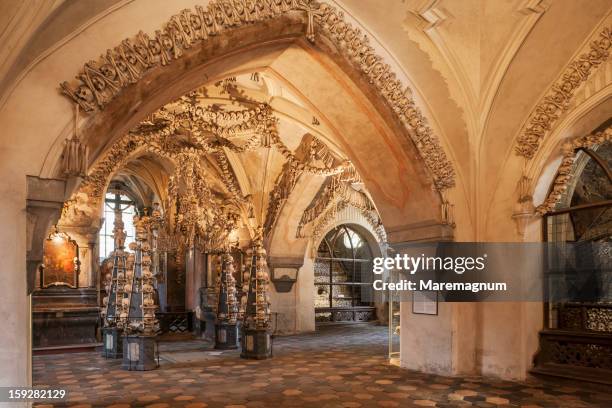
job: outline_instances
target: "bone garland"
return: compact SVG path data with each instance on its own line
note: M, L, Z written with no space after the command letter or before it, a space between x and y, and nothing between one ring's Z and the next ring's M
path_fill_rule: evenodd
M147 336L155 335L159 328L159 323L155 315L156 309L154 291L155 279L152 269L151 234L151 217L144 215L140 218L137 214L134 218L134 224L136 232L136 242L130 244L130 249L134 250L135 256L134 267L130 276L126 276L126 282L124 286L125 295L123 300L124 308L122 315L122 325L127 334L139 334Z
M228 253L222 253L219 257L219 266L220 272L216 282L217 292L217 318L219 322L230 324L236 324L238 316L238 307L236 283L235 279L233 275L234 271L234 261L232 256Z
M270 328L270 305L268 299L268 294L269 277L266 260L266 253L261 240L261 229L253 242L253 246L247 250L247 255L251 258L249 284L247 299L247 303L244 315L244 328L251 329L265 330Z
M296 233L297 238L304 237L304 229L307 225L316 221L312 234L315 238L319 236L324 228L331 222L338 212L350 205L358 209L371 226L376 233L380 242L386 242L386 234L377 211L375 207L367 195L360 191L357 191L349 185L360 182L360 178L351 165L342 173L329 179L322 187L309 206L304 212L300 220Z
M559 167L551 190L547 197L542 204L536 207L535 211L537 215L542 215L554 210L557 204L565 192L572 178L572 173L577 151L579 148L590 148L612 140L612 127L609 127L603 131L576 138L563 144L562 149L563 158Z
M426 119L415 104L411 89L404 86L390 66L384 62L382 57L376 54L374 49L369 43L369 38L358 28L353 28L351 24L346 22L342 13L332 6L321 2L320 11L314 17L321 29L322 34L326 34L346 57L354 63L375 87L404 125L412 130L411 136L426 166L430 170L434 185L440 191L450 188L455 186L454 170L439 142L428 124Z
M235 198L241 201L245 201L235 175L228 160L227 156L224 152L220 152L216 155L217 163L221 170L221 174L223 178L225 185Z
M214 196L207 183L207 174L201 163L198 151L189 149L180 153L177 158L177 166L174 173L170 178L166 208L172 208L175 214L175 219L171 224L173 234L180 234L186 238L183 242L179 242L178 253L182 253L196 243L196 239L209 250L221 248L224 244L227 237L237 224L239 217L239 210L231 206L224 206Z
M272 137L273 144L277 145L280 152L288 152L284 154L287 159L282 171L279 175L272 190L269 195L269 199L268 208L264 225L264 235L268 236L272 231L280 213L283 205L290 195L302 174L307 173L329 176L333 176L337 174L341 174L345 181L359 179L357 175L356 171L350 162L343 162L339 165L335 165L340 159L334 155L326 145L313 136L309 141L308 147L304 145L304 139L298 148L307 158L298 159L297 154L289 153L277 134ZM320 167L314 163L321 163L325 167Z
M289 161L284 164L283 168L276 181L273 189L269 195L269 199L264 226L264 232L265 236L269 235L273 228L280 214L283 205L290 195L304 170L298 167L296 161Z
M179 154L189 149L174 143L175 135L187 123L197 145L190 147L194 152L198 151L202 154L218 153L217 157L224 179L235 199L242 200L235 178L231 173L223 148L226 148L235 153L241 153L252 150L261 144L261 139L265 134L270 138L271 144L289 161L297 161L296 156L281 142L277 127L277 121L270 106L266 104L260 104L254 108L236 112L219 113L210 111L184 98L178 103L182 109L182 113L173 113L161 108L109 148L85 178L82 188L95 200L102 197L109 179L116 171L127 163L132 155L140 150L152 152L175 163ZM241 132L252 132L253 136L243 146L238 146L222 136L232 133L224 126L207 122L212 119L226 121L243 121L239 125ZM306 171L314 174L327 176L342 173L350 164L346 162L337 166L326 168L314 166L309 163L299 164ZM211 132L216 138L205 137L204 132Z
M386 232L378 214L366 195L360 192L355 191L347 196L336 196L324 212L317 217L311 233L313 242L318 242L323 234L328 228L331 223L335 220L337 215L343 210L349 206L356 208L371 226L381 244L386 243L387 239Z
M327 180L323 185L321 189L303 213L297 228L296 234L296 238L303 237L303 228L316 219L322 214L333 204L334 200L337 196L342 195L345 189L349 188L348 183L341 182L339 177L335 176Z
M579 87L599 65L606 61L609 57L612 44L612 27L606 27L599 33L597 38L590 42L589 48L576 59L570 63L559 80L552 86L546 96L540 101L531 115L522 133L518 138L515 153L528 159L533 158L539 147L541 141L551 129L560 116L569 108L571 100L575 92Z
M175 15L152 37L141 31L134 38L125 40L115 48L109 50L97 60L86 63L77 77L78 82L75 88L65 81L61 85L62 92L75 101L86 111L104 108L122 89L140 80L148 70L156 66L165 66L182 57L184 51L201 42L207 41L208 37L239 26L275 17L289 11L298 9L295 0L285 0L266 2L243 0L228 1L211 1L205 9L200 6L195 6L195 12L186 9Z
M65 81L61 85L62 92L88 112L101 109L132 83L139 81L147 71L156 66L169 64L183 55L184 51L199 43L207 41L208 37L230 29L280 16L285 13L296 11L305 12L307 19L306 37L311 41L315 40L315 24L320 28L318 35L324 35L331 40L342 54L354 64L376 89L406 127L413 131L412 139L431 173L434 184L439 191L455 186L454 170L439 142L412 98L412 91L398 79L397 75L369 43L369 37L346 21L343 14L331 5L314 1L279 0L263 1L240 0L212 1L205 8L196 5L195 12L186 9L174 16L152 37L140 31L135 38L125 40L115 48L109 50L96 61L87 62L77 77L78 82L74 86Z

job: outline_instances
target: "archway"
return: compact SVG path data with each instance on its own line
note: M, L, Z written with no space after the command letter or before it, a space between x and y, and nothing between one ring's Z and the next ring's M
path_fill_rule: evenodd
M398 90L393 77L385 77L383 82L372 85L344 59L343 55L335 51L332 43L321 42L315 47L301 38L304 26L304 16L288 15L262 24L258 23L237 29L226 35L213 37L205 46L185 52L182 60L164 67L160 66L148 72L144 82L138 82L120 93L100 111L89 117L80 129L83 140L89 147L95 165L104 152L146 116L160 106L202 85L202 77L208 83L248 72L265 71L278 77L307 101L308 108L317 113L307 119L314 125L327 127L334 136L331 145L337 145L354 164L359 173L364 175L364 183L370 192L384 224L388 226L390 241L450 236L449 211L440 211L443 202L447 210L451 207L439 193L452 185L452 172L439 146L426 127L422 127L422 116L408 99L404 104L401 91L399 105L388 105L381 93ZM50 153L43 170L44 176L59 175L58 163L60 139ZM424 157L440 165L432 169L422 164ZM229 38L241 45L239 51L229 46ZM376 160L387 162L389 167L375 167ZM393 85L388 91L380 91L381 84ZM299 71L292 64L296 59L301 61ZM258 44L248 43L253 37L258 37ZM408 127L402 121L408 119L412 122ZM167 87L171 76L173 87ZM431 188L435 183L438 192ZM400 113L399 118L395 112L398 108Z
M374 305L374 294L371 288L371 264L374 256L374 251L380 252L380 248L371 248L371 242L375 241L368 233L348 224L341 224L328 231L318 245L314 261L315 283L315 321L319 323L344 322L368 322L376 319L376 309Z
M325 131L319 131L330 145L345 153L360 174L365 174L364 180L392 241L423 238L422 234L437 237L449 235L448 212L438 209L444 199L438 194L452 184L452 173L437 142L422 120L419 111L404 94L394 94L401 85L392 75L387 76L385 66L370 62L372 69L383 69L372 84L366 79L372 75L367 69L365 79L362 65L357 69L336 44L338 34L330 31L329 40L313 44L303 39L303 16L290 13L268 21L264 27L259 23L238 27L182 50L183 55L171 63L155 65L144 74L142 79L103 100L104 109L93 112L82 128L83 141L88 144L95 167L111 146L153 110L190 90L238 76L242 73L262 72L274 77L303 101L302 111L293 112L312 128L323 127ZM109 74L97 73L86 68L85 72L90 78L107 79ZM112 158L102 160L102 166L115 165ZM279 111L284 107L275 105L272 99L272 107ZM422 138L415 146L412 141L413 137ZM386 162L389 166L379 167L376 162ZM83 102L77 94L72 94L78 102ZM173 86L168 87L168 78L172 78ZM362 58L373 54L368 49ZM281 253L282 249L274 247L273 252ZM432 184L438 188L438 192L432 189Z
M182 56L171 63L154 65L135 83L125 87L104 104L104 110L95 112L85 125L83 131L93 157L97 157L107 144L125 133L149 113L168 102L202 85L245 72L269 68L307 101L309 108L317 112L319 106L328 107L316 121L332 128L340 144L362 175L367 173L366 183L381 210L386 224L393 229L400 227L405 220L392 221L404 211L411 214L411 222L440 222L440 212L430 206L418 206L408 197L398 196L396 191L407 190L411 195L441 202L431 190L432 179L441 191L453 185L452 171L436 139L424 122L420 113L408 96L389 94L392 89L397 92L400 84L383 65L382 77L371 83L368 79L372 74L362 66L356 67L335 44L337 34L329 34L331 41L323 41L325 32L320 32L321 40L314 45L303 40L304 15L288 13L280 15L264 24L256 23L237 27L182 50ZM382 170L386 183L376 183L375 157L389 162L389 166ZM426 139L420 139L416 147L412 141L414 128L424 126L416 130L429 134ZM371 56L378 60L372 50L368 50L362 57ZM388 92L384 85L393 86ZM367 155L370 160L358 159ZM378 69L376 63L371 69Z
M608 323L612 293L609 282L609 250L612 237L612 135L608 120L588 135L576 138L564 144L563 159L547 197L537 210L543 214L543 240L552 244L556 255L551 270L561 264L559 282L551 281L544 313L543 329L540 333L540 341L532 372L555 377L566 377L569 371L572 378L595 382L609 383L606 373L612 370L605 356L610 354L610 341L612 328ZM567 292L566 297L555 296L555 290L562 286Z

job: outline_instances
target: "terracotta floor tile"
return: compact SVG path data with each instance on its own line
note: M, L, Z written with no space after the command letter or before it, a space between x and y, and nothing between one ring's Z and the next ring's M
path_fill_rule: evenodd
M612 406L612 394L586 390L578 385L550 383L532 379L524 383L496 380L476 376L446 377L406 370L387 364L387 328L367 324L366 325L328 326L315 333L275 338L273 358L261 361L240 359L240 350L219 351L210 349L210 345L200 340L167 342L160 344L160 369L144 372L121 370L121 360L104 359L97 353L84 353L34 356L34 385L67 389L70 402L34 404L38 407L52 407L84 406L121 408L134 407L220 408L224 407L271 408L281 407L330 408L410 407L422 406L458 407L470 405L477 407L571 408Z

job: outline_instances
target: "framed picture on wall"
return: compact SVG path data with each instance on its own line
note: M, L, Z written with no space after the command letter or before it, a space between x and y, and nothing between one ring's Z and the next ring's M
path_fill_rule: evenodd
M80 269L79 250L78 244L66 233L56 230L48 236L44 243L43 250L43 263L41 267L41 288L47 288L53 286L67 286L71 288L78 288L78 274Z
M438 315L438 291L414 291L412 299L412 313L415 314Z

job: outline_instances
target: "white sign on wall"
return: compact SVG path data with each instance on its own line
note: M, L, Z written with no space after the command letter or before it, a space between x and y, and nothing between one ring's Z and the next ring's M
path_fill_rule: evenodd
M418 314L437 315L438 313L437 308L438 304L437 295L437 291L413 291L413 306L412 310L413 314Z

